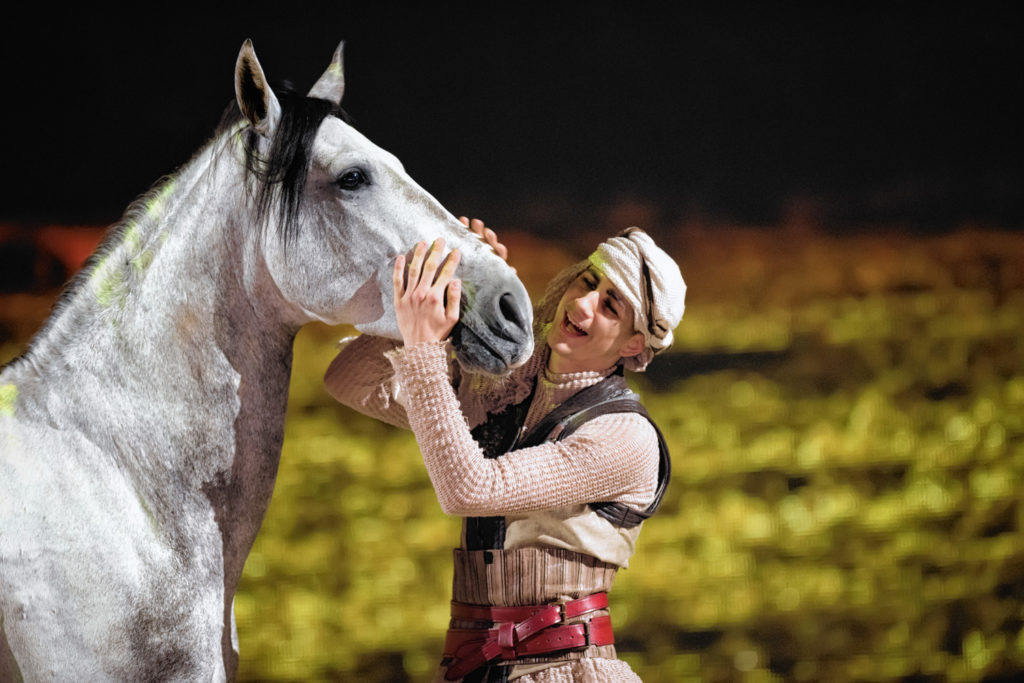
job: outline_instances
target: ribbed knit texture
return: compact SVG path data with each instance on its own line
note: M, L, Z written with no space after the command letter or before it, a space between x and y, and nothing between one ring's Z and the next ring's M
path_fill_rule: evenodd
M384 354L400 346L399 342L372 335L363 335L342 340L339 353L325 374L324 383L329 394L339 402L368 416L405 429L409 428L405 410L394 394L393 369Z
M565 440L514 451L510 456L488 460L474 440L448 377L448 358L445 343L423 343L388 351L399 386L406 394L407 414L442 509L448 514L464 516L502 515L591 502L617 500L642 508L653 500L658 474L658 448L655 432L645 418L635 413L607 414L590 421ZM538 387L541 392L537 399L548 405L552 399L565 398L603 376L596 373L580 373L567 377L546 378ZM534 412L534 421L544 416Z
M555 408L581 390L597 383L609 375L615 370L615 365L602 371L587 371L571 373L555 373L546 368L537 378L536 390L524 423L524 433L527 433L549 413Z
M454 577L452 599L457 602L482 605L523 606L578 599L592 593L610 591L618 567L584 554L558 548L519 548L511 550L489 551L456 549L453 554Z

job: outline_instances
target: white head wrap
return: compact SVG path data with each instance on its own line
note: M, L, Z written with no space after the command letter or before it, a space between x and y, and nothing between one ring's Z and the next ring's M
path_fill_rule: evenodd
M632 371L643 371L655 355L670 347L674 339L673 331L683 316L686 287L678 266L670 256L655 244L651 237L641 229L633 227L600 244L588 260L609 279L616 289L630 304L634 312L634 329L644 335L646 341L645 350L636 356L625 359L625 366Z

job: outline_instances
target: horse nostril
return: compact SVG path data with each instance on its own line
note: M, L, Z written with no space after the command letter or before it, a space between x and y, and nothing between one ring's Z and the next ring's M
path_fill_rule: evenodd
M512 323L517 329L525 329L526 327L522 313L516 303L516 298L512 293L506 292L499 297L498 306L500 315L502 319Z

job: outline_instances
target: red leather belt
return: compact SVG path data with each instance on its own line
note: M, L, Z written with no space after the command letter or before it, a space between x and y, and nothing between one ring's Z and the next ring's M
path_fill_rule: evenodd
M607 594L602 592L565 603L512 607L475 605L452 602L452 619L489 621L494 623L492 627L475 629L448 629L443 655L452 660L445 674L446 680L457 680L494 659L508 660L594 645L610 645L614 643L611 619L606 616L597 616L584 623L564 624L566 620L608 607Z

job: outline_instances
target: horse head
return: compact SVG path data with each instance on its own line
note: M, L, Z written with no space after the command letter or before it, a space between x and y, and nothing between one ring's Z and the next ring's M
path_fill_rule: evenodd
M410 254L416 243L443 237L447 245L463 253L458 275L463 281L461 317L453 337L457 358L465 368L499 375L526 360L532 351L532 311L528 294L512 269L408 175L398 159L369 140L347 122L340 108L344 85L341 44L330 64L305 97L276 91L269 85L249 40L239 52L235 73L237 103L244 120L240 134L244 141L248 169L256 179L258 219L267 234L260 242L267 270L298 323L317 320L330 324L350 323L363 332L401 339L393 307L392 267L398 254Z

